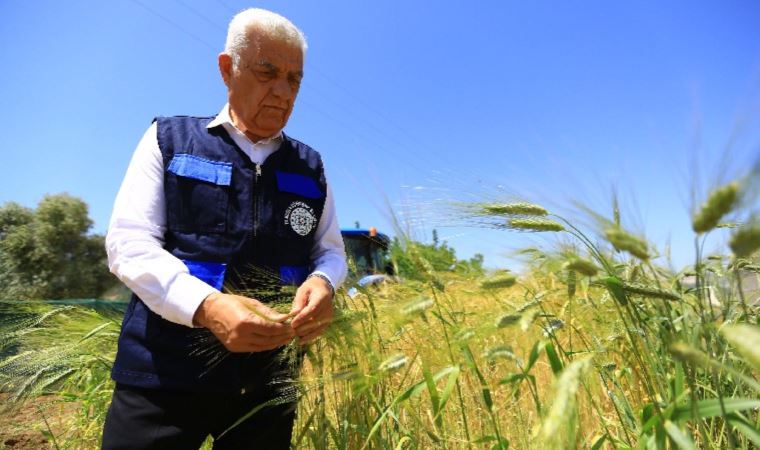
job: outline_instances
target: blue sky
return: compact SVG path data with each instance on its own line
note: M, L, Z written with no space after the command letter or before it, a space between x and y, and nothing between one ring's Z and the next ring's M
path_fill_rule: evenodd
M457 201L526 198L564 212L577 200L606 213L613 185L621 195L625 224L661 246L670 240L678 266L692 258L688 216L692 179L702 191L732 178L760 152L760 3L753 1L550 2L266 1L115 0L104 2L0 1L0 100L1 202L14 201L33 207L45 193L68 192L89 202L96 232L105 232L114 198L134 147L154 115L213 115L223 106L226 92L217 72L216 56L223 46L227 23L234 13L248 6L267 7L292 19L309 39L305 81L286 132L322 151L336 197L341 225L352 228L355 221L389 231L391 211L409 221L414 235L427 240L433 227L463 256L484 252L488 266L504 265L509 250L535 243L533 236L459 226L446 207ZM720 159L729 160L728 170L719 170ZM718 235L710 245L718 246L725 237Z

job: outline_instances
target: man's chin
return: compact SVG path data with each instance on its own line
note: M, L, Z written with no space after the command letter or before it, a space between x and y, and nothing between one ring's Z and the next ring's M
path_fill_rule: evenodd
M281 121L268 121L257 125L256 129L251 131L255 131L255 134L266 137L271 137L282 129L285 125L285 123Z

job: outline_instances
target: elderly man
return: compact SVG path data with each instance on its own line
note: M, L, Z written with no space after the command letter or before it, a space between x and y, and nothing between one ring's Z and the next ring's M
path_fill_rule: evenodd
M302 78L306 43L302 33L289 20L266 10L250 9L237 14L230 23L225 50L218 57L219 70L228 91L228 102L216 117L157 117L138 145L116 200L106 242L110 268L134 293L125 315L112 375L116 385L103 434L103 449L197 449L210 434L215 438L214 449L277 449L289 447L295 411L294 395L276 387L294 376L293 361L283 356L284 345L310 343L326 329L333 315L332 296L346 274L345 256L332 197L318 152L281 132L291 113ZM277 312L266 301L284 285L298 286L288 314ZM268 405L219 438L215 439L239 419L263 403ZM249 293L247 297L222 292L223 287Z

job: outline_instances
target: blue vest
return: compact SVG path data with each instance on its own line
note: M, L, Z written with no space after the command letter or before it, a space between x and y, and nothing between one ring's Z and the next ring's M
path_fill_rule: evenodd
M282 287L300 285L311 270L311 253L315 231L324 207L326 184L321 159L317 151L285 135L280 147L261 165L254 164L236 145L222 126L205 128L212 118L171 117L157 119L157 136L163 159L166 218L165 249L185 263L191 274L219 289L225 287L261 301L291 300L294 290ZM228 391L239 390L259 381L275 352L247 353L229 353L207 329L191 328L168 321L151 311L134 293L123 320L112 377L116 382L138 387L196 391Z

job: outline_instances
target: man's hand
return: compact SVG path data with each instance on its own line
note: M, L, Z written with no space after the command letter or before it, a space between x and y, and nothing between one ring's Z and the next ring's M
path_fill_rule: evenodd
M333 290L327 281L319 277L314 276L309 278L300 286L295 295L290 315L295 316L290 324L298 337L301 344L308 344L319 336L329 325L332 320L334 311L332 302Z
M256 300L241 296L217 293L208 296L201 304L194 316L193 320L195 324L209 329L230 352L259 352L273 349L286 344L296 336L290 324L285 323L293 314L281 314L268 307Z

